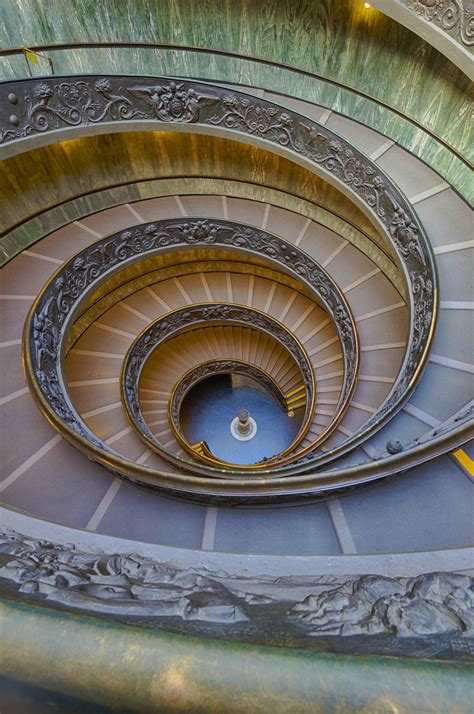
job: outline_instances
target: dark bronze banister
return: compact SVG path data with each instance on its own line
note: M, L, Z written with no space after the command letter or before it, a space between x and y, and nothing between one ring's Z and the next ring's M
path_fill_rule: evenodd
M190 219L184 223L168 220L137 227L100 240L86 248L58 269L32 306L25 327L24 354L27 377L40 407L64 437L68 438L68 432L72 432L73 441L88 442L97 460L106 453L106 460L115 459L124 464L128 462L96 438L74 409L63 381L61 361L66 348L68 331L92 289L120 268L142 259L145 254L155 254L170 248L191 247L209 245L249 252L283 264L290 274L296 272L299 279L326 305L326 309L333 315L341 343L345 365L343 385L336 409L337 415L331 426L333 430L347 408L356 383L359 364L359 346L353 318L346 300L327 274L315 261L291 244L264 231L226 221L212 221ZM174 457L183 467L189 463ZM196 464L192 464L193 471L198 468Z
M138 335L128 350L124 360L120 379L122 400L126 413L140 438L153 450L176 465L185 468L191 466L162 446L149 427L141 410L139 393L141 376L148 360L155 351L177 335L197 328L225 324L237 324L266 333L279 344L291 356L299 370L304 383L307 400L302 426L293 442L280 453L261 463L238 465L223 460L212 454L198 453L204 462L217 468L251 471L265 470L294 450L305 436L311 424L315 404L316 384L313 370L309 357L298 339L280 322L257 309L233 303L205 303L185 306L172 311L155 320ZM219 373L219 361L225 371L229 371L228 363L237 360L213 360L197 366L185 373L175 386L169 400L169 420L178 443L189 453L189 443L182 437L179 422L179 410L182 399L196 381L191 378L200 370L204 373L197 375L197 381L209 375L208 366L215 367L213 373ZM330 424L312 446L314 448L334 431L335 425ZM270 376L265 374L265 380L274 384L272 391L280 392L278 386ZM176 390L183 384L184 391L175 400ZM291 458L286 456L285 464ZM244 368L249 369L244 362Z
M201 381L215 374L237 374L247 376L255 381L260 382L281 408L286 411L286 403L285 396L275 379L264 369L242 359L226 358L220 358L216 357L191 368L179 379L173 388L169 402L169 414L177 429L181 429L179 423L181 406L184 398L193 387ZM304 394L304 383L302 383L302 389Z
M183 449L204 455L210 458L216 459L206 442L198 442L204 452L196 450L196 444L191 446L183 435L180 422L180 414L184 398L194 386L206 379L217 374L241 374L262 385L278 404L283 411L287 412L287 405L285 397L279 386L272 376L260 367L241 360L218 358L201 364L188 370L178 381L173 388L168 405L168 416L175 437ZM302 440L312 419L312 410L310 406L305 411L302 424L296 437L291 444L283 453L287 453L295 448ZM314 394L308 395L304 381L301 387L305 401L304 406L308 405L308 397L309 395L314 409ZM219 459L220 464L229 465L229 463ZM307 428L304 427L307 420Z
M363 155L347 142L326 128L289 110L282 113L277 105L237 92L228 92L219 87L165 79L151 87L144 84L142 78L75 78L58 85L46 80L34 86L33 100L26 93L24 99L28 108L26 119L22 108L23 128L7 131L20 139L29 126L38 133L63 124L86 125L103 120L106 115L114 121L121 121L137 115L172 126L173 122L223 126L248 136L262 138L283 148L290 148L293 154L321 166L338 181L344 184L364 203L382 225L396 249L410 286L411 327L406 359L399 376L388 398L364 429L345 442L344 449L334 449L324 455L325 461L332 460L378 428L406 401L425 363L433 335L438 302L436 287L437 278L432 252L414 211L386 176ZM72 91L78 85L84 90L79 109L73 108L66 118L58 110L64 100L63 94ZM53 383L47 386L51 399L57 406L57 415L63 410L61 378L53 373ZM293 245L288 257L289 268L298 252ZM133 82L127 97L120 82ZM299 469L310 470L314 464L300 462ZM73 417L70 428L77 435L77 423ZM31 82L24 81L15 85L29 89ZM51 106L47 106L55 92L59 92ZM40 324L48 314L38 315ZM65 410L66 422L70 409L69 404ZM42 344L37 344L38 349L43 356ZM28 120L37 124L35 130ZM43 382L41 393L47 388Z
M285 63L277 62L264 58L250 56L235 52L213 48L214 49L185 45L178 45L167 43L113 42L93 42L91 43L82 43L31 45L29 49L36 51L58 51L71 49L130 48L192 52L200 54L212 54L264 65L286 70L323 82L358 96L370 102L377 104L415 126L456 156L467 167L472 168L471 162L457 149L443 138L414 118L408 116L395 107L361 90L344 83L338 80ZM0 56L9 56L23 53L23 48L16 47L0 49ZM199 78L203 81L214 81L204 78Z

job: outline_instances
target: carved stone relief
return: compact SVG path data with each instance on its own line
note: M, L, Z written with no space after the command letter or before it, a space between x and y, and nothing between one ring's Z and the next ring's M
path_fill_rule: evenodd
M430 253L414 212L379 168L343 139L316 122L308 120L289 110L283 111L269 102L243 94L196 83L159 80L154 84L139 78L102 77L58 80L49 78L39 82L6 83L7 101L0 103L0 124L2 141L28 137L31 133L48 131L63 126L87 125L104 121L126 121L134 118L172 122L199 123L211 126L223 126L250 136L258 136L308 158L336 177L373 211L385 226L408 270L415 271L428 285ZM416 325L413 339L426 339L426 329ZM425 308L429 308L433 298L427 295ZM11 103L16 107L11 115Z
M342 576L297 576L277 579L271 576L237 576L230 572L215 572L203 567L181 569L176 565L133 554L124 555L80 551L73 545L61 545L29 538L11 531L4 531L0 536L0 592L47 605L87 612L146 626L248 641L341 651L466 659L474 658L474 578L462 574L441 572L409 577L390 578L378 575Z

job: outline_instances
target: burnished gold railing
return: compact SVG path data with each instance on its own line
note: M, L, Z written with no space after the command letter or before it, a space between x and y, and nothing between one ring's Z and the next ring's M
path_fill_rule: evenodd
M290 413L298 409L305 407L307 402L306 397L306 391L303 383L296 388L285 394L285 406L288 413Z

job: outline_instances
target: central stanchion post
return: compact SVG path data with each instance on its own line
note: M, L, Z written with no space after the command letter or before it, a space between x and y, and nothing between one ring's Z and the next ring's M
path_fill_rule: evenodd
M248 440L254 437L257 431L257 425L254 419L250 415L249 411L246 409L241 409L231 423L230 430L233 437L239 440L244 441Z
M249 434L251 430L250 415L249 410L243 409L239 411L237 416L238 420L237 424L237 428L240 434L245 435Z

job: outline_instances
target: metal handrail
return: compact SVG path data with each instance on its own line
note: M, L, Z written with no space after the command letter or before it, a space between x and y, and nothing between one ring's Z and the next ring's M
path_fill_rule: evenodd
M264 462L237 465L219 458L212 454L200 454L201 460L213 467L229 469L238 469L245 472L267 470L273 464L289 463L298 456L285 456L294 450L306 434L311 424L316 398L316 383L313 369L309 357L300 341L280 322L257 309L233 303L201 303L172 310L151 323L137 336L125 355L120 380L122 402L128 417L141 439L153 450L176 465L193 470L192 466L161 445L148 426L141 409L139 396L140 380L147 361L157 349L179 334L201 327L236 324L266 333L291 355L302 376L304 382L307 400L303 422L297 436L287 448ZM176 391L182 381L204 365L199 365L186 372L175 386L169 400L169 419L178 442L189 453L189 445L180 433L179 420L179 406L184 395L180 395L179 403L175 398ZM338 408L332 421L324 431L311 445L312 450L325 441L337 426L340 408ZM218 364L219 360L211 360L211 365ZM268 374L269 379L274 382L273 378ZM218 365L214 372L219 371ZM310 451L308 446L304 451Z
M157 125L163 121L168 128L177 123L217 127L241 133L244 137L275 144L278 150L288 150L293 157L318 166L351 191L378 222L395 248L409 284L411 320L406 358L394 386L384 404L365 426L343 444L313 461L309 459L280 470L286 475L309 472L318 464L328 463L349 450L384 424L407 400L426 362L435 326L438 306L436 270L432 251L417 217L411 206L386 175L365 156L346 141L318 123L259 98L209 85L162 78L150 86L141 78L120 78L114 77L65 78L61 84L44 79L30 95L31 81L14 83L22 96L12 98L19 106L17 127L10 136L20 139L29 126L34 134L69 125L88 127L101 121L124 121L137 114ZM84 443L91 434L83 430L72 411L69 402L62 397L62 378L55 366L49 383L41 382L45 372L39 369L36 393L44 410L60 429L64 427L72 441L79 441L86 452L91 449L98 461L128 472L130 463L120 461L113 452L100 452L97 443ZM61 318L63 327L72 320L77 304L74 298L70 304L75 276L85 280L86 293L94 288L90 271L98 268L95 258L81 265L79 255L73 265L71 281L66 285L56 282L54 288L48 288L36 303L30 316L30 328L36 311L36 351L25 349L25 361L30 371L33 359L41 361L48 355L50 334L44 337L42 324L49 321L48 311L54 302L66 298L66 315ZM295 247L275 238L275 248L304 282L309 261ZM131 261L134 250L134 233L125 231L117 238L118 262L122 261L119 245L123 245L125 261ZM191 231L189 241L196 246L203 245L199 221L186 229ZM74 93L79 87L83 90L78 99ZM157 226L149 226L144 229L153 231ZM238 239L233 247L241 249ZM138 240L146 242L146 234ZM278 468L271 477L278 477ZM154 472L158 481L161 472Z
M116 458L120 457L98 440L75 411L68 396L61 374L61 360L53 367L56 358L64 352L73 318L80 313L82 305L93 288L107 277L107 270L116 273L118 262L125 258L124 267L143 258L147 251L158 253L171 245L175 247L193 247L198 243L247 251L283 263L290 274L294 271L288 267L286 256L291 248L291 256L297 256L296 271L299 278L316 297L324 303L329 313L334 313L336 327L339 333L345 365L344 379L333 425L334 429L349 405L356 382L359 365L359 346L354 320L346 300L327 274L317 263L290 244L263 231L227 221L210 221L189 219L184 223L168 220L135 228L98 241L82 251L57 270L33 305L25 326L24 354L26 371L31 384L35 384L34 393L43 411L51 415L53 422L61 433L70 429L76 439L83 437L88 440L95 454L105 450L109 459L113 452ZM58 341L59 352L51 349L52 341ZM44 359L50 364L46 380ZM189 463L174 457L183 468ZM302 266L306 271L306 280L300 273ZM47 323L46 335L43 328ZM323 295L318 297L319 289Z
M286 410L286 403L285 396L274 378L264 369L244 360L216 358L193 367L183 374L173 387L168 403L168 418L175 437L183 449L191 453L191 450L196 452L196 444L190 445L182 433L180 422L180 414L184 399L191 389L202 381L217 374L243 374L256 380L263 385L282 409ZM292 445L293 447L296 441L301 441L304 435L301 427L297 436ZM209 454L205 455L215 458L206 443ZM302 387L306 396L306 390L304 383ZM203 445L206 442L198 442ZM225 463L219 459L219 463Z
M66 43L31 45L27 48L35 52L68 50L73 49L94 49L129 48L178 51L217 55L286 70L323 82L356 95L380 106L407 121L436 141L453 154L465 165L469 168L473 167L470 161L457 149L443 138L414 118L408 116L397 108L380 99L376 98L364 91L333 78L327 77L319 73L306 70L286 63L273 61L266 58L249 56L241 53L225 50L188 45L179 45L171 43L114 42L78 42L74 43ZM0 57L23 54L25 47L0 48ZM209 81L205 78L200 78L204 81Z

